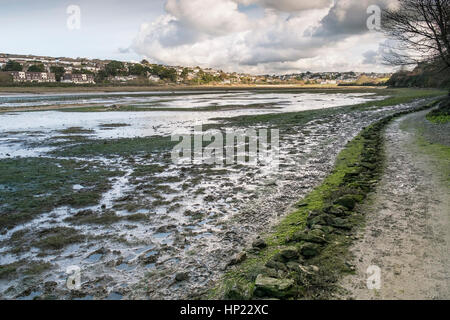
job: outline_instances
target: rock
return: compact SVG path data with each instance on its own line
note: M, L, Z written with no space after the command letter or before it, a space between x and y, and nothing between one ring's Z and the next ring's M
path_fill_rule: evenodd
M253 248L263 249L263 248L267 247L267 245L264 240L260 239L258 239L254 241L252 245Z
M287 269L285 264L279 261L272 259L265 264L266 267L271 269L278 270L286 271Z
M265 184L263 185L270 186L276 186L277 184L277 180L275 179L266 179L263 183Z
M312 225L312 230L320 230L324 232L325 234L329 234L333 232L334 230L334 228L330 226L326 226L317 224L313 226Z
M349 215L349 214L346 207L343 206L338 204L337 204L330 206L325 209L326 212L335 216L340 217L344 217Z
M49 281L44 283L44 291L46 294L51 293L56 289L57 285L57 283L53 281Z
M106 254L110 251L104 247L102 247L98 249L90 254L90 255L95 254Z
M294 261L291 261L287 263L286 266L288 269L289 270L294 271L298 273L299 273L303 270L300 269L300 265L299 263Z
M279 278L281 272L282 275L283 274L288 270L286 268L284 265L284 267L286 270L286 271L280 269L276 270L277 269L267 268L268 267L263 268L261 272L265 275L269 277L275 278Z
M307 219L307 226L310 228L315 225L318 224L322 225L326 225L326 223L325 219L327 215L320 211L313 211L315 212L310 212L310 213Z
M252 248L247 249L246 251L248 254L257 255L260 253L261 249L252 247Z
M148 256L143 256L139 257L139 260L141 264L146 265L153 263L156 263L158 259L157 255L152 255Z
M345 179L343 180L349 182L357 180L360 174L359 172L349 172L345 174L343 179Z
M83 210L79 211L75 214L73 215L76 217L83 217L90 216L95 214L94 211L87 209L88 210Z
M233 257L229 264L230 265L235 265L240 263L244 261L247 257L247 256L245 252L240 252L242 253L238 253L235 257Z
M123 257L119 257L118 259L114 261L115 260L111 260L110 262L112 265L112 266L116 267L124 263L124 259Z
M287 266L289 270L291 270L296 272L300 274L301 273L303 273L307 275L313 275L313 274L318 272L319 270L319 268L318 267L313 265L309 266L305 266L300 264L297 262L288 262Z
M322 225L326 224L325 220L325 216L323 215L315 217L311 219L308 219L307 222L307 226L310 228L315 225L318 224Z
M314 229L308 232L298 232L293 235L291 239L293 241L298 241L296 242L302 241L309 242L318 243L322 244L327 242L325 233L322 230L318 229Z
M177 234L174 240L174 244L177 245L178 245L183 248L185 247L185 246L188 242L186 237L180 234Z
M345 262L345 266L347 267L349 271L355 271L356 269L356 267L350 263L349 262Z
M306 258L310 258L315 256L319 254L321 249L320 245L313 243L307 243L303 245L300 250L301 255L305 257Z
M359 195L344 195L335 201L335 204L341 205L345 207L350 210L353 210L356 204L357 203L362 201L363 200L363 196Z
M318 266L312 265L308 266L310 267L312 271L316 273L320 271L318 270L320 270Z
M284 249L283 249L280 253L283 258L289 261L295 259L299 257L298 250L296 247L288 247Z
M270 277L265 276L261 274L259 274L256 279L255 284L255 290L254 294L259 297L272 297L281 298L286 297L293 296L294 292L294 286L295 282L291 279L278 279Z
M189 274L186 272L181 272L176 274L175 279L178 282L185 281L189 279Z
M333 227L347 230L351 230L352 229L352 225L345 219L336 217L329 217L327 220L327 224Z
M376 168L376 164L374 163L365 162L361 162L361 165L366 168L370 170L374 170Z
M300 208L308 206L308 203L306 202L299 202L301 203L297 203L296 206L298 208Z
M160 226L160 227L156 229L156 233L166 233L170 232L175 229L176 229L176 226L174 225L163 225L165 226Z
M250 300L252 296L253 292L253 290L249 287L244 287L244 286L240 284L235 283L227 288L226 287L225 293L224 295L227 300Z

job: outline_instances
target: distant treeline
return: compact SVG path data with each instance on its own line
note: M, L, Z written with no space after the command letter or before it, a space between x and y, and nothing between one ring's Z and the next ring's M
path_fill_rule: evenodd
M387 85L386 82L380 82L376 83L372 82L359 83L353 82L355 83L341 83L337 85L343 87L361 86L385 86Z
M447 70L442 72L440 69L430 65L428 66L420 66L416 68L411 72L407 71L401 71L396 73L388 80L387 85L394 87L410 87L433 88L450 88L450 74Z

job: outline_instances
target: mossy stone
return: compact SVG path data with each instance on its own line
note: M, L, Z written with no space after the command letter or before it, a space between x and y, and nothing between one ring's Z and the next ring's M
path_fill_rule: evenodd
M258 297L264 297L287 298L293 296L295 292L294 286L295 284L294 280L290 279L280 279L269 277L259 274L256 279L255 284L255 289L254 294Z
M363 200L363 196L362 195L348 194L350 195L345 195L341 197L335 201L335 204L341 205L345 207L350 210L353 210L356 204L362 201Z
M311 243L306 243L301 247L300 251L303 257L304 256L306 258L310 258L316 256L320 253L321 246L317 244Z

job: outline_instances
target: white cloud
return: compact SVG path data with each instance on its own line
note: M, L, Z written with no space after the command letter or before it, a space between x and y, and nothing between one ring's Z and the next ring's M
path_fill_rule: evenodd
M167 13L151 23L143 24L139 33L132 47L137 53L159 63L178 65L210 67L220 68L229 71L239 71L257 73L293 72L303 70L337 70L364 69L373 70L374 66L368 62L378 63L377 59L371 59L370 54L362 55L371 50L377 50L379 43L383 41L383 37L366 29L361 30L361 24L367 20L366 6L375 3L384 3L388 0L362 0L363 4L358 0L339 0L331 7L328 1L283 1L261 0L167 0L165 8ZM238 3L246 5L257 4L264 10L264 15L256 18L248 16L239 10Z
M199 32L214 35L221 35L244 30L249 28L249 22L245 14L239 12L237 3L231 0L168 0L165 6L167 13L175 17L180 24L186 28L191 28Z
M321 9L329 7L333 1L331 0L318 0L310 1L288 0L234 0L237 2L244 5L251 5L256 4L266 8L271 8L286 12L301 11L315 9Z

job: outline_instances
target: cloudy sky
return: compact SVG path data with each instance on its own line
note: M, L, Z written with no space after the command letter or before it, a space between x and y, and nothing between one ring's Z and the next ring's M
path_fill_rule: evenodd
M395 0L128 0L0 0L0 37L2 41L0 52L73 57L103 58L138 61L145 57L152 62L174 65L212 67L230 71L250 72L255 74L270 73L285 73L307 71L391 71L381 63L382 45L386 40L381 33L367 29L367 20L371 15L366 12L370 5L377 5L382 8L395 5ZM66 24L71 15L66 12L70 4L80 7L80 29L71 30Z

